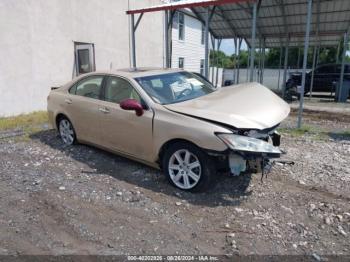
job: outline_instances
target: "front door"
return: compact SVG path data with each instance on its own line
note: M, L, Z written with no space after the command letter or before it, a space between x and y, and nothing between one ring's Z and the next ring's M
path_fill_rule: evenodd
M103 95L103 101L100 106L102 111L101 119L102 141L103 146L140 159L148 161L152 160L151 154L153 149L153 139L152 130L153 112L151 109L145 110L143 116L137 116L134 111L127 111L120 108L120 102L129 98L138 100L142 104L143 102L140 96L129 81L120 77L110 76L106 78Z

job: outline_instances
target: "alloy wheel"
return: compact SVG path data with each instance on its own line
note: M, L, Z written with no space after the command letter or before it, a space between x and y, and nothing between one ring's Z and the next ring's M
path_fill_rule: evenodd
M68 145L72 145L73 144L75 139L75 135L73 127L71 123L66 119L62 119L59 124L59 129L60 135L64 143Z
M182 189L190 189L194 187L199 182L201 175L202 170L201 169L201 164L197 156L192 153L186 149L180 149L173 153L170 158L168 168L169 174L171 179L176 186Z

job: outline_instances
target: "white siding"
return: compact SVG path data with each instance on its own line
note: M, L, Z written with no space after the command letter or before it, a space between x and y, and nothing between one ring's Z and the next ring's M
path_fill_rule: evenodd
M172 68L178 68L178 61L179 57L183 57L185 61L184 62L184 69L189 71L196 72L200 73L200 60L204 59L205 53L204 45L201 44L202 23L198 20L188 15L185 15L185 37L184 41L178 40L178 29L173 27L172 32Z
M130 2L130 8L149 6L162 3L158 0L45 0L26 1L22 0L0 1L0 116L6 116L46 109L46 99L50 87L62 85L71 80L74 66L74 41L80 42L93 43L95 47L96 69L100 70L130 67L129 34L129 19L125 12ZM163 66L163 12L157 12L144 16L136 32L137 60L138 66Z

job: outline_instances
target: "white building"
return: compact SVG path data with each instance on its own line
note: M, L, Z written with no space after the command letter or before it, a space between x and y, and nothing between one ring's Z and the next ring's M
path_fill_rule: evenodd
M176 12L173 18L172 35L172 47L171 64L173 68L183 68L186 70L193 72L203 73L205 53L204 40L204 26L201 21L196 18L190 11L180 11Z
M33 1L19 0L1 0L0 6L0 117L13 115L46 109L46 99L51 86L59 86L71 80L76 74L90 71L130 67L129 16L125 14L128 9L138 8L160 4L161 0L37 0ZM163 12L145 14L136 32L137 50L136 49L138 66L149 66L162 67L164 50L163 42ZM190 37L187 31L186 38Z
M190 10L182 10L176 12L173 18L173 21L171 33L171 68L182 68L188 71L200 73L204 76L205 43L204 45L205 37L205 26ZM211 67L209 70L209 75L208 79L215 85L220 86L222 85L223 70ZM210 45L211 41L209 41L209 47Z

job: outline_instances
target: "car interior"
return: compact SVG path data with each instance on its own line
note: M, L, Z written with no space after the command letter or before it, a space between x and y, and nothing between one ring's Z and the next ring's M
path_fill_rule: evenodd
M122 79L114 78L109 78L107 81L105 91L105 100L111 102L119 103L124 100L127 99L134 99L138 101L138 102L142 102L141 101L140 97L132 86L126 81Z
M80 88L78 87L76 91L76 95L78 95L93 98L98 99L99 97L99 93L100 89L98 85L95 83L87 83Z

